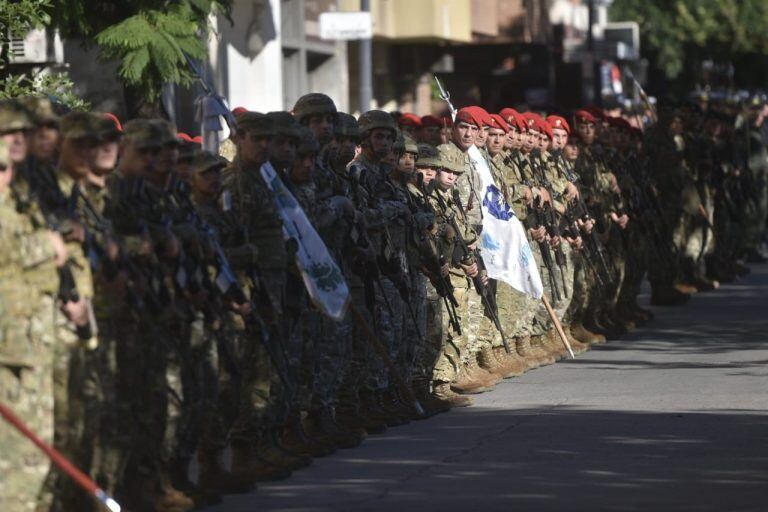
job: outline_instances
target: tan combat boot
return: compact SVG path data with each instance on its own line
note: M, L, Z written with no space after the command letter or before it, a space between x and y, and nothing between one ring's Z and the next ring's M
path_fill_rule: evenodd
M589 345L581 342L572 335L570 325L564 325L563 328L566 335L568 339L574 354L581 354L589 350Z
M493 348L489 346L484 346L478 354L478 363L481 368L502 379L506 377L506 371L503 365L500 364L493 351Z
M525 337L515 338L515 344L516 350L519 356L523 358L530 370L541 366L541 362L530 346L530 337L524 336Z
M567 350L559 339L559 337L553 328L541 336L542 348L557 361L564 359L568 356ZM557 338L553 337L553 333Z
M602 344L606 343L606 339L603 335L595 333L587 329L580 323L574 323L570 328L572 336L581 342L587 344Z
M493 388L489 383L474 372L466 364L462 364L457 373L456 380L449 385L453 391L462 394L476 394L486 392Z
M435 382L433 386L433 395L437 401L451 408L458 407L466 407L473 404L473 400L471 397L456 393L452 389L450 383L440 382Z
M515 345L515 340L510 340L510 344L511 352L507 353L505 347L497 347L493 349L494 355L504 369L505 373L504 377L507 378L520 376L528 369L528 365L523 358L518 355Z
M539 359L542 365L550 365L555 363L555 358L544 348L543 343L543 337L539 335L540 336L531 336L530 340L530 344L532 351Z

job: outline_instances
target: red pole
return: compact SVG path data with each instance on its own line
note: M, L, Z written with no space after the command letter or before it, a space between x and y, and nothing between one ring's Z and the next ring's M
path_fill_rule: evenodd
M15 428L25 437L36 445L39 449L45 453L56 466L74 480L77 485L101 502L112 512L120 512L121 508L119 504L101 489L85 474L76 467L58 451L43 441L33 432L17 417L13 411L4 404L0 403L0 415Z

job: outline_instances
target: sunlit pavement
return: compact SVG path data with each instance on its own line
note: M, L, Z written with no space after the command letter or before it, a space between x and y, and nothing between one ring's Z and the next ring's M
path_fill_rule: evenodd
M476 405L390 430L385 435L372 437L357 449L339 451L282 482L263 484L252 494L225 497L223 503L207 511L396 511L573 510L716 511L768 510L768 266L753 266L751 275L718 291L696 295L688 305L676 308L655 308L656 319L646 328L568 361L530 372L519 378L506 380L493 391L476 397Z

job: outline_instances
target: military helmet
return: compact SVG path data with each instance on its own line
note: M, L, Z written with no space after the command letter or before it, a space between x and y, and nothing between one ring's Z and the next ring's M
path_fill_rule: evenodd
M300 154L317 153L320 148L319 143L315 137L313 132L307 126L300 126L298 131L299 133L299 142L297 148L297 153Z
M419 149L418 151L418 146L416 142L410 135L403 133L402 138L403 136L404 150L405 152L412 153L418 155Z
M358 125L358 121L350 114L339 112L337 115L337 121L335 125L335 135L359 138L360 136L360 131Z
M162 135L159 127L151 122L151 120L144 118L137 118L128 121L123 126L123 137L126 142L130 142L138 149L158 148L162 147Z
M300 135L299 130L299 126L293 115L286 111L275 111L267 113L267 117L272 120L274 132L274 134L293 138L299 138Z
M99 141L99 134L98 119L96 115L91 113L73 111L62 117L60 124L60 131L62 139L85 140Z
M464 153L459 148L452 144L448 143L437 146L437 149L440 155L440 167L456 174L461 174L465 172L464 161Z
M390 114L381 110L371 110L361 115L358 121L358 125L361 135L364 136L370 131L377 128L390 130L396 135L398 131L397 126L394 120Z
M19 102L15 100L5 100L0 102L0 133L5 132L11 132L21 130L29 130L34 128L31 116L27 109Z
M236 127L238 132L251 132L261 136L270 136L274 135L274 121L264 114L256 112L249 112L244 112L236 116Z
M323 115L327 114L336 115L337 111L336 105L330 97L321 93L309 93L299 98L293 108L293 114L298 122L303 123L306 118L312 115Z
M437 148L429 144L423 143L418 144L418 152L417 167L424 168L424 167L431 168L438 168L442 166L440 153Z
M197 173L203 173L214 168L222 169L228 165L228 161L222 157L214 154L206 150L199 150L193 155L191 160L192 172Z
M53 103L51 102L49 98L40 96L28 96L20 100L32 116L35 123L39 125L48 124L58 124L60 117L55 111Z
M178 146L180 142L177 136L177 131L174 125L165 119L155 118L150 120L151 124L156 127L160 136L160 144L163 146L173 145Z

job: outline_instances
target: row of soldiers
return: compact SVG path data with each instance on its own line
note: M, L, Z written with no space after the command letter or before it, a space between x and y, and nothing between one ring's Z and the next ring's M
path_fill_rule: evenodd
M478 147L506 204L524 224L530 247L521 257L534 259L556 316L575 353L624 334L652 317L636 303L642 281L649 278L654 305L676 305L747 270L738 260L758 247L766 224L765 152L743 151L738 131L760 131L762 105L749 106L739 129L727 114L668 110L647 130L632 119L608 116L597 108L578 110L572 118L506 109L494 115L477 106L461 108L452 119L369 111L357 118L339 111L326 94L303 95L290 112L258 113L236 108L233 135L221 148L227 158L210 153L162 119L134 119L122 125L112 114L59 113L46 97L0 102L0 247L4 254L0 276L0 399L130 510L181 511L216 501L221 494L251 491L257 482L284 478L317 458L355 445L389 428L472 403L471 395L491 389L497 382L565 357L566 350L543 303L487 275L482 256L483 201L488 201L469 148ZM35 447L0 425L1 510L87 510L89 498L53 469ZM308 294L296 258L299 241L286 237L280 210L287 198L275 196L261 169L269 161L328 248L351 292L350 312L340 322L324 316ZM199 476L191 482L190 465L196 456Z

